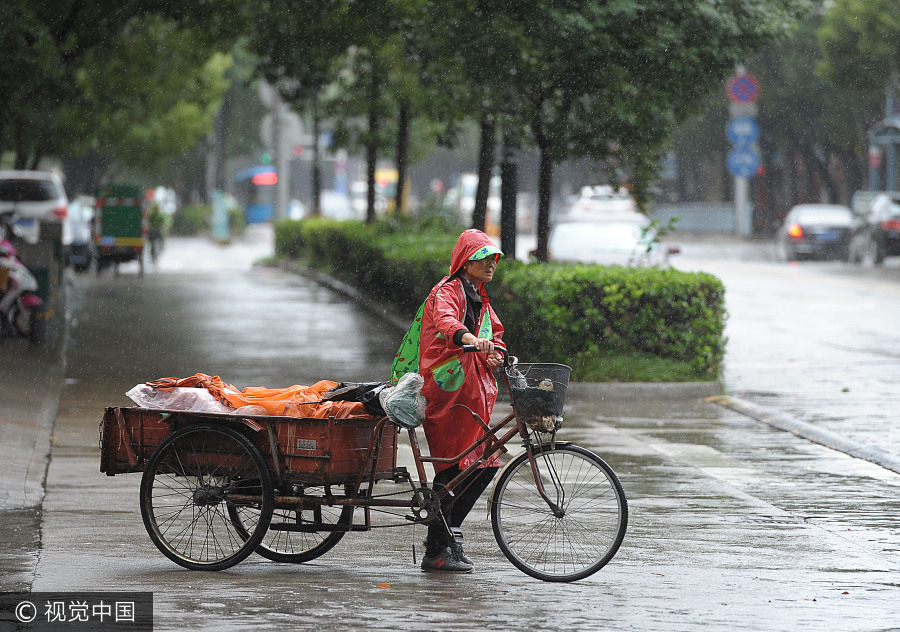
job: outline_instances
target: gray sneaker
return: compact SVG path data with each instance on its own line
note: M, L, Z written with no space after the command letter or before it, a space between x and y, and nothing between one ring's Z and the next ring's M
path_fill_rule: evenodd
M463 550L463 534L459 528L451 528L452 538L450 545L451 550L455 557L463 562L475 566L472 560L466 556Z
M421 568L426 572L435 572L470 573L473 569L473 564L465 562L458 558L453 552L450 547L445 547L434 556L427 556L422 559Z

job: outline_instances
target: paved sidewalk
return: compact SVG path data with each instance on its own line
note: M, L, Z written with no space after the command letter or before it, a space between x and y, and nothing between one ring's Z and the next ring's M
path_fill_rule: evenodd
M63 363L56 350L35 348L25 340L5 340L0 347L0 569L3 578L0 590L22 590L30 587L40 550L40 522L53 429L63 381Z

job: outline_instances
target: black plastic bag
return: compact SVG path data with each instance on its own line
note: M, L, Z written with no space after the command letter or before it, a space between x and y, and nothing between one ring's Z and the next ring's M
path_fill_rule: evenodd
M387 386L387 382L371 382L365 383L343 382L326 392L322 397L322 401L353 401L362 403L367 413L376 416L386 416L379 400L379 393Z

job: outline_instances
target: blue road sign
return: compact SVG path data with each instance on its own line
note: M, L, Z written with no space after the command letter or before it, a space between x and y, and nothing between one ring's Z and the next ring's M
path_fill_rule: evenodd
M727 166L730 172L736 177L749 178L755 174L760 163L760 158L757 152L748 147L735 147L728 153L727 160Z
M730 119L727 125L726 132L728 138L736 147L745 147L751 145L757 141L759 137L759 125L755 119L747 116L741 116Z

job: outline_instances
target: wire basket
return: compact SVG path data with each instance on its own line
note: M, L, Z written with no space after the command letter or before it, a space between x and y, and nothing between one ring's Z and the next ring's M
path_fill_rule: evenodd
M532 429L542 432L554 432L560 428L563 420L563 412L568 381L572 369L568 365L548 363L535 363L531 364L516 364L505 368L510 385L512 401L520 419Z

